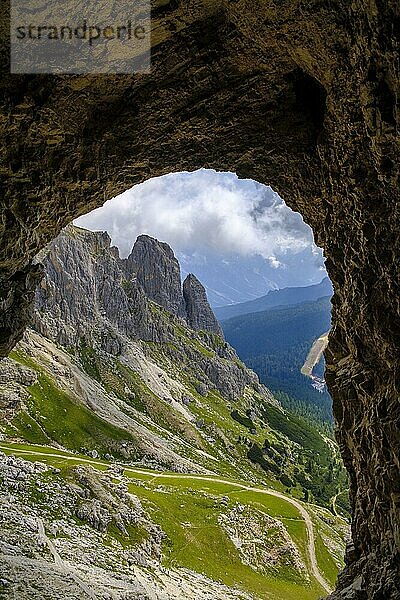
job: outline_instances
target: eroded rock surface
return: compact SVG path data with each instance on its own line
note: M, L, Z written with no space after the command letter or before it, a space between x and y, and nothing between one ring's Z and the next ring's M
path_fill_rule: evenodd
M173 600L177 597L224 600L252 600L248 594L213 581L195 572L181 568L165 568L162 564L162 542L166 536L159 526L150 520L137 497L127 492L127 485L114 470L101 474L89 467L70 469L67 476L61 476L58 471L38 462L33 463L0 453L0 506L3 517L0 523L0 597L22 600L41 600L46 597L55 600L79 600L86 598L125 600ZM125 526L131 527L131 537L126 533Z
M180 268L179 264L172 250L168 244L159 241L146 235L139 235L128 258L127 264L129 272L133 276L144 291L147 297L155 302L173 314L184 317L186 314L182 292Z
M223 339L223 332L209 304L204 286L200 282L193 274L188 274L183 283L183 294L185 302L186 312L186 316L189 326L193 329L197 329L209 331L215 333Z

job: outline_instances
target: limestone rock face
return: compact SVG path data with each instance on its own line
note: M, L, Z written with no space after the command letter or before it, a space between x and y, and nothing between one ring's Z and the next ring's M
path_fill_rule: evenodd
M119 257L118 252L110 247L110 237L104 233L93 233L70 225L36 260L43 260L45 276L37 289L35 308L35 329L45 336L66 346L74 347L82 341L91 346L100 338L106 351L117 355L122 349L119 332L130 337L148 339L153 337L154 323L144 292L138 284L126 278L124 263Z
M92 232L70 225L35 258L43 264L44 276L37 289L34 311L34 328L38 333L68 349L76 349L84 345L117 356L123 354L130 341L165 342L177 363L196 370L198 381L207 389L216 389L228 400L239 400L248 384L256 389L270 402L276 402L268 390L259 384L258 377L250 370L238 365L237 353L226 343L207 300L204 288L196 278L190 276L182 289L179 264L169 246L147 236L140 236L128 259L121 259L118 250L112 247L110 237L105 232ZM198 351L198 342L205 343L210 350Z
M130 276L134 277L143 290L147 297L161 306L173 314L184 317L186 313L182 295L180 267L178 262L172 250L168 244L159 241L147 235L140 235L137 239L134 245L131 253L127 261L127 266Z
M204 287L193 275L187 277L182 288L179 263L168 245L145 235L139 236L128 259L121 259L117 248L111 247L111 239L106 232L92 232L70 225L36 257L36 263L43 261L44 277L37 288L35 306L35 328L42 334L66 346L75 346L82 338L90 345L101 336L104 340L104 350L116 354L121 350L115 331L131 338L156 341L163 339L165 326L151 309L149 301L154 302L170 313L185 320L192 329L210 331L223 338L223 334L208 302Z
M10 75L9 66L9 24L6 10L2 17L0 54L4 67L0 83L1 169L3 196L1 205L0 352L4 356L21 336L30 316L38 273L31 259L73 219L103 204L105 200L150 177L205 167L228 171L270 185L312 226L317 244L324 248L329 276L334 285L333 324L326 356L328 385L337 422L337 436L351 481L353 547L333 598L393 599L399 596L400 511L399 496L400 417L398 368L400 307L398 294L400 235L399 195L399 40L400 4L394 0L374 2L340 0L300 2L289 0L246 0L235 2L195 0L191 2L152 2L152 71L149 75L83 76Z
M29 395L24 386L34 385L36 378L36 373L31 369L5 357L0 363L0 419L4 422L9 422L19 411L24 401Z
M185 279L183 283L183 294L185 302L187 322L192 329L198 329L213 332L223 338L223 332L209 304L204 286L200 282L193 274L189 274Z
M32 306L34 301L36 288L43 274L40 266L32 264L18 271L1 283L0 300L0 356L6 356L11 349L20 339L25 329L32 321Z

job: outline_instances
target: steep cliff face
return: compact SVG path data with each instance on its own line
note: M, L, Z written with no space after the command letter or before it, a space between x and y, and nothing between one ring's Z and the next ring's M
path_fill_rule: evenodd
M45 275L37 289L35 307L35 328L45 336L66 346L77 346L83 338L88 345L98 345L100 339L103 350L117 355L123 348L123 336L135 339L160 339L163 329L151 313L148 300L144 290L135 280L128 275L127 262L120 259L118 249L110 247L111 241L107 233L93 233L70 225L65 231L36 258L43 261Z
M189 326L194 329L199 329L215 333L223 339L223 332L209 304L204 286L200 282L193 274L189 274L185 279L183 283L183 295L185 302L186 315Z
M151 75L54 77L9 75L7 10L3 12L1 54L5 67L1 85L1 174L5 189L1 212L2 231L0 349L5 355L21 336L28 321L37 274L31 259L73 219L134 184L165 173L206 167L231 171L270 185L313 227L317 243L324 248L329 275L334 285L333 322L327 353L327 379L333 403L342 454L351 477L354 543L335 598L397 598L400 587L399 492L400 419L398 370L400 305L398 300L399 210L399 72L398 68L400 5L395 0L309 2L249 0L234 2L196 0L190 3L153 1Z
M195 276L191 274L186 277L182 287L180 266L172 250L168 244L159 241L147 235L139 235L127 260L122 262L126 276L137 283L144 292L147 298L155 302L174 315L184 318L191 329L209 331L218 335L223 339L223 333L209 304L205 289Z
M168 338L170 334L161 319L157 319L149 301L155 303L176 317L181 318L193 329L213 332L223 338L222 332L208 302L204 288L198 280L192 276L185 281L182 289L179 264L171 248L166 244L148 236L139 236L128 259L121 259L117 248L111 246L111 240L107 233L101 232L94 233L70 225L47 249L39 254L35 261L43 261L45 275L37 288L35 307L35 328L44 335L66 346L76 345L83 337L88 344L98 343L99 336L104 344L104 350L116 354L121 351L121 342L115 335L116 331L133 339L160 341Z
M214 386L230 400L238 399L243 395L246 385L259 386L256 374L238 364L237 354L224 340L217 322L208 303L203 286L192 276L187 280L183 292L180 276L180 268L171 248L166 244L147 236L139 236L128 259L121 259L117 248L111 247L108 234L99 232L95 233L70 225L36 258L43 263L44 276L37 290L34 315L34 328L43 336L66 347L77 348L83 344L117 356L123 354L131 341L162 343L181 364L192 363L192 368L198 370L198 380L207 390ZM196 338L210 346L214 351L196 352ZM186 344L184 340L192 335L195 342Z
M171 248L165 243L160 242L146 235L140 235L137 239L129 256L127 262L128 273L135 278L149 299L155 302L173 314L184 317L186 313L183 300L180 267L178 262Z
M110 239L106 233L93 233L70 226L37 258L43 260L45 275L37 289L35 305L35 328L44 335L66 346L75 346L83 339L90 345L101 339L104 344L104 350L119 354L121 341L114 334L118 331L124 335L145 338L152 335L152 322L144 292L141 287L127 280L123 264L116 248L110 248Z

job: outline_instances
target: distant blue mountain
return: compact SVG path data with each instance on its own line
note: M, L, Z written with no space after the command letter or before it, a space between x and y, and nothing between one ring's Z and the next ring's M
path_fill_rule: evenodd
M298 304L309 301L314 301L324 297L329 297L333 294L333 290L331 282L329 278L325 277L320 283L304 287L288 287L276 290L271 290L265 295L256 299L241 303L220 307L214 307L214 313L219 321L223 321L237 316L261 312L279 306L289 306Z
M192 249L175 248L175 252L180 264L183 278L189 273L194 273L206 288L208 299L213 308L222 307L255 300L265 295L271 290L317 284L325 273L320 271L323 265L323 257L319 250L307 248L295 254L288 252L283 256L277 256L280 266L273 266L270 261L259 255L241 256L230 253L216 253L209 250L198 252Z
M313 341L330 330L331 314L331 307L330 298L326 296L312 301L307 301L288 306L279 306L263 311L250 313L230 318L222 322L222 325L226 340L235 348L241 359L245 361L256 356L279 352L285 352L290 350L298 344L307 343L305 359ZM282 362L282 369L292 368L291 364Z

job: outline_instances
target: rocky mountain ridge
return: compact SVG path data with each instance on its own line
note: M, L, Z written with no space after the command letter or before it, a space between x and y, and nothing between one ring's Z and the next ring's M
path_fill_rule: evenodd
M106 351L115 354L120 353L122 340L118 334L134 339L146 339L150 341L161 341L164 336L169 336L156 321L150 303L155 303L194 329L208 331L223 337L222 331L217 322L208 303L203 286L193 275L188 275L182 287L179 263L168 245L145 235L139 236L128 259L121 259L117 248L111 246L111 240L106 232L92 232L69 225L37 258L38 263L43 261L45 276L36 293L35 312L35 329L65 345L76 345L77 337L84 338L90 343L94 342L91 332L97 337L100 328L103 337L108 338L112 331L113 340L104 341Z
M187 276L182 288L178 263L170 247L147 236L140 236L128 259L121 259L106 233L94 233L70 225L36 259L43 267L44 277L36 293L33 330L29 330L10 360L3 363L0 387L2 400L0 422L6 423L7 435L38 443L58 444L69 449L117 457L161 468L200 472L224 469L228 461L232 469L248 469L247 445L239 450L234 447L240 428L236 431L230 414L235 410L259 415L259 407L278 403L253 372L247 368L221 336L219 327L210 307L203 287L194 276Z
M180 317L186 318L186 309L182 291L180 266L170 246L147 235L139 235L127 260L121 263L126 266L126 274L138 283L149 299L155 302L173 314Z
M189 275L181 286L179 265L170 247L166 244L144 235L139 237L128 259L120 259L118 249L111 246L110 236L103 232L94 233L70 225L47 248L37 259L43 263L45 275L36 293L34 328L37 332L67 348L75 348L83 344L115 356L123 354L130 342L162 343L172 351L178 336L189 327L214 348L213 360L203 351L195 360L201 366L200 382L209 387L210 382L231 399L237 399L242 395L247 384L258 386L257 376L249 370L239 366L236 353L223 339L223 334L208 303L204 288L194 275ZM193 343L184 347L185 356L190 354Z

